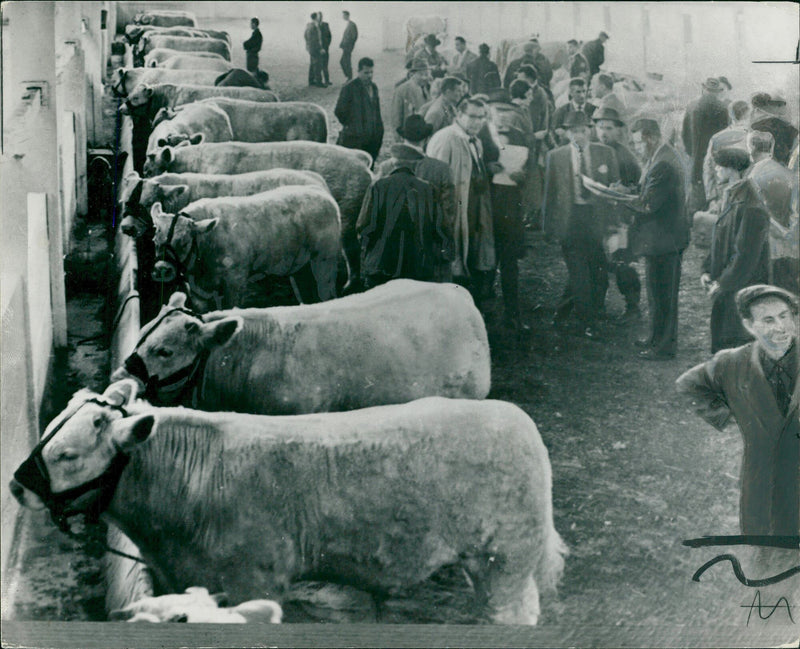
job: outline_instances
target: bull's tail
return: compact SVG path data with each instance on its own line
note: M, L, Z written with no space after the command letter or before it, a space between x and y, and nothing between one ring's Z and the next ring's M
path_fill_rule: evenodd
M555 592L564 570L565 558L569 553L569 549L553 525L552 511L548 513L546 527L543 542L543 550L539 556L534 575L538 589L541 593Z

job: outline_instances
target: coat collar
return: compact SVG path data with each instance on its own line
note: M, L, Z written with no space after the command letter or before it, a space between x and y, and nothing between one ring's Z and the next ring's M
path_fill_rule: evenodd
M780 413L771 387L764 372L760 357L760 346L755 341L751 346L750 362L757 379L753 384L740 386L743 390L747 391L750 398L764 405L770 412L771 416L782 422L782 430L791 419L797 417L798 406L800 402L800 381L796 381L786 418ZM795 347L795 353L798 353L798 346L796 342ZM778 435L782 431L777 431Z
M390 151L391 157L399 161L418 161L424 159L425 155L423 151L415 146L404 143L398 143L391 146Z

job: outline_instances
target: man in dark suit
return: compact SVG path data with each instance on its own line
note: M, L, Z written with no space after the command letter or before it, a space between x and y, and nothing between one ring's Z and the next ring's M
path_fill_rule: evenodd
M496 64L489 59L490 49L486 43L479 44L479 54L478 58L469 63L466 68L470 87L470 94L474 95L488 92L492 88L499 84L495 81L499 78L499 72Z
M582 181L583 174L605 185L617 182L619 178L618 162L612 148L589 141L589 120L583 111L573 111L567 115L565 125L570 144L551 150L547 156L543 207L544 229L546 235L560 242L568 273L568 283L552 323L558 328L566 328L569 314L574 312L576 319L575 333L591 339L598 338L597 320L602 310L608 283L607 263L602 244L607 218L603 207L594 204Z
M587 121L591 119L596 108L596 106L587 101L587 94L588 90L587 85L583 78L578 77L570 80L569 89L569 102L559 107L553 114L551 124L551 128L555 133L558 145L566 145L569 141L566 131L565 124L566 116L574 112L582 112L587 116Z
M263 38L259 28L259 19L255 17L251 19L250 25L252 30L252 36L242 44L246 54L246 65L247 71L253 74L258 70L259 58L259 53L263 42Z
M321 53L322 49L321 38L319 23L316 12L311 14L311 20L306 26L304 34L306 49L309 55L308 86L324 87L321 80Z
M632 207L636 213L630 232L631 245L636 256L644 256L646 261L646 285L652 325L649 338L636 343L641 349L638 356L647 360L662 360L674 357L677 349L678 293L680 279L682 253L689 241L689 222L685 212L684 175L680 159L676 151L662 140L658 122L652 119L639 119L632 127L633 145L644 166L644 171L639 198Z
M516 79L518 69L524 65L533 65L537 71L538 82L543 87L548 88L553 75L551 63L541 51L541 47L537 39L534 38L523 44L523 56L512 61L508 64L503 81L503 87L509 88L511 83Z
M331 85L328 68L329 56L329 50L332 39L330 28L328 23L323 21L323 15L321 11L317 13L320 32L321 45L320 64L320 68L322 80L322 85L327 86Z
M604 61L604 43L609 40L609 36L606 32L601 31L597 39L585 43L582 49L582 53L588 62L590 77L598 73Z
M692 158L691 191L689 206L691 213L698 210L705 210L707 205L703 180L703 165L709 142L712 136L729 125L728 108L720 101L719 96L723 90L723 86L718 78L708 78L702 85L703 90L700 98L690 103L687 107L682 126L682 138L686 152Z
M732 417L736 422L744 440L744 453L741 465L740 488L740 531L746 535L774 535L797 536L800 532L800 420L798 413L800 386L798 381L797 296L781 288L767 285L755 285L740 290L734 298L743 325L756 340L737 348L720 350L711 360L693 367L678 378L676 384L700 417L722 432Z
M342 50L342 56L340 62L342 69L347 81L352 80L352 69L351 56L356 42L358 38L358 32L356 24L350 20L350 11L343 11L342 16L346 23L340 46Z

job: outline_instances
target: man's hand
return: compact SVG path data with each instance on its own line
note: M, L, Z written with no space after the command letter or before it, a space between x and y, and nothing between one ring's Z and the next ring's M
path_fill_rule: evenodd
M555 134L559 137L561 138L565 136L566 131L562 128L556 128L555 130Z
M517 185L523 184L526 178L526 172L519 170L513 172L509 174L509 178Z
M701 285L704 290L708 291L711 283L711 278L709 273L703 273L700 278Z
M717 281L713 281L709 286L708 290L708 294L709 298L713 299L720 291L720 286Z
M492 174L496 174L501 173L504 169L503 165L498 162L488 162L487 167L488 171Z

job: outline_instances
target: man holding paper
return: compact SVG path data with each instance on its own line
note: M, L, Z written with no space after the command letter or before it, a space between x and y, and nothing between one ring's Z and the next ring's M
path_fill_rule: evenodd
M500 275L504 306L503 326L521 333L530 327L520 322L518 291L518 260L524 256L524 230L522 196L522 188L529 179L532 158L530 149L534 142L532 129L527 106L532 94L532 88L527 82L517 79L511 83L509 90L498 88L489 93L489 106L492 118L490 123L496 128L500 145L500 161L504 172L494 175L491 191L495 248Z
M576 319L575 333L590 339L598 339L597 321L603 308L608 282L607 262L602 242L606 229L608 206L596 203L582 181L585 176L606 186L619 180L618 162L612 148L589 141L589 119L583 111L571 111L565 118L564 126L570 143L548 152L546 166L543 211L545 235L560 241L568 273L568 282L553 321L555 328L567 328L567 318L573 313Z

